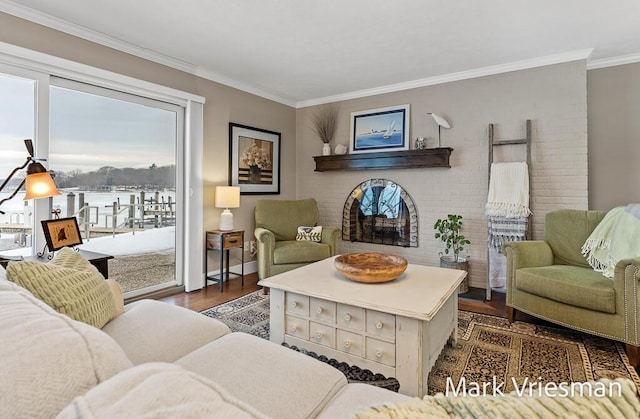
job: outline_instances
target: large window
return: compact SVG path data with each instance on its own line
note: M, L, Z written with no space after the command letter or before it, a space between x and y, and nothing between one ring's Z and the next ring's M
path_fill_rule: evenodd
M55 181L62 195L52 198L53 213L66 217L77 217L85 243L80 247L116 256L110 263L110 277L118 282L125 293L140 293L175 283L175 227L178 214L176 203L176 148L182 139L184 112L183 108L162 102L54 77L50 94L50 113L49 166L56 172Z
M0 255L33 255L45 249L45 240L40 221L51 218L72 216L78 219L86 249L116 256L109 263L109 276L137 280L136 284L124 287L131 296L181 283L183 277L186 291L203 287L201 148L202 148L203 97L6 44L0 43L0 181L15 167L22 164L28 156L23 139L33 138L36 154L48 169L56 173L55 181L64 194L54 198L23 202L24 192L19 193L0 207L6 214L0 217ZM132 256L141 257L135 263L128 263L128 272L121 271L122 263ZM152 285L142 277L156 277ZM8 186L1 196L5 197L12 192ZM18 185L24 174L23 170L16 179Z

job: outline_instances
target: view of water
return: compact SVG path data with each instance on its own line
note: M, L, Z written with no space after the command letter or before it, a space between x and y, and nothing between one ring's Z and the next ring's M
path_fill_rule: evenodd
M55 209L60 209L60 218L67 217L67 197L71 191L75 196L75 207L73 213L78 211L80 193L84 193L84 203L97 208L91 210L91 222L97 225L111 227L111 222L113 210L113 202L120 200L120 205L129 204L131 195L134 195L136 204L140 203L140 191L128 191L98 192L92 191L86 192L82 192L75 189L60 189L61 195L52 198L52 207ZM30 224L29 216L32 212L32 201L23 201L24 193L20 192L11 200L4 203L0 209L6 213L0 215L0 224L22 224L26 221ZM159 193L159 200L168 203L169 197L174 204L173 208L175 211L175 191L163 191ZM146 191L145 194L145 201L155 197L155 192ZM0 192L0 200L9 196L11 192ZM127 214L126 210L119 217L119 224L123 221Z

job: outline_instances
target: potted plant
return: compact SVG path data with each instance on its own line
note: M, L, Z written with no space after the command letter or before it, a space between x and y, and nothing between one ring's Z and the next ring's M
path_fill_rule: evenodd
M438 219L434 225L436 239L440 239L445 244L444 255L440 252L440 267L447 268L458 269L468 271L469 258L459 256L464 250L466 245L470 245L470 241L461 233L462 224L462 216L455 214L449 214L446 219ZM466 278L460 286L459 292L462 293L468 292L468 278Z
M313 116L312 122L314 131L320 138L323 143L323 148L322 155L331 155L331 148L330 143L335 136L338 111L337 105L329 104L319 108Z

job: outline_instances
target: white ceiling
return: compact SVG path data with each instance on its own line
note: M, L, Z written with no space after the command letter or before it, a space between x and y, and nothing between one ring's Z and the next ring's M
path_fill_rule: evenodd
M640 61L640 1L636 0L335 0L66 0L0 0L0 10L33 21L294 106L301 106L452 80L549 64L588 57L589 68Z

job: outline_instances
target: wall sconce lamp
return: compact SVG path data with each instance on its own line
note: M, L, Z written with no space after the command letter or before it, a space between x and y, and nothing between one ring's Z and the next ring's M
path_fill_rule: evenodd
M46 161L43 159L38 159L34 158L34 151L31 139L24 139L25 145L29 154L24 164L14 169L4 181L0 187L1 192L17 172L27 167L27 173L26 177L14 191L10 196L4 199L0 200L0 206L5 202L12 199L25 184L26 193L24 199L26 200L50 197L61 194L57 189L51 175L41 163L36 160ZM5 213L0 210L0 215Z
M427 114L431 116L438 126L438 149L441 145L441 128L450 129L451 127L449 123L442 117L434 113L428 112Z
M228 208L239 208L240 204L240 187L228 186L216 186L215 193L215 208L224 208L224 210L221 214L220 219L220 223L219 230L226 231L233 230L233 215Z

